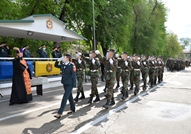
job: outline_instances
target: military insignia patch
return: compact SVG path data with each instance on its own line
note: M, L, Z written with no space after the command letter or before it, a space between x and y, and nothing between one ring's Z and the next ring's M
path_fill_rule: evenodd
M46 66L46 70L47 72L51 72L52 70L52 64L48 63Z

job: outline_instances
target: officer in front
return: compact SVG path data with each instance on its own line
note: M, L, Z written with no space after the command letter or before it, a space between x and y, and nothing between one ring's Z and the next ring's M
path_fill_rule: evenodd
M57 115L53 116L58 119L61 117L61 116L63 112L67 102L68 99L70 104L70 109L71 111L66 114L71 114L75 112L75 106L72 94L72 90L75 86L76 88L76 76L75 69L76 69L74 64L71 61L71 55L69 54L65 54L64 56L59 59L55 62L55 66L56 68L60 68L62 72L62 78L61 83L63 84L65 91L63 95L63 96L60 108L59 109ZM60 65L59 63L60 61Z

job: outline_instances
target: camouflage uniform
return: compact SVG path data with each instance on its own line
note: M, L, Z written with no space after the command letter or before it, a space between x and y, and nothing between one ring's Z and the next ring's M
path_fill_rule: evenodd
M156 85L156 83L158 76L158 67L157 60L154 60L155 64L155 68L153 69L155 69L154 74L154 85Z
M84 76L85 64L84 60L80 59L79 60L77 59L72 59L72 60L76 67L76 72L78 84L77 95L75 99L74 99L77 103L78 99L78 98L81 92L82 97L81 95L80 99L84 99L85 97L83 87Z
M121 71L120 62L117 60L120 60L120 58L118 58L116 59L118 63L117 64L116 74L116 78L117 84L116 89L120 87L120 83L119 85L121 75Z
M161 83L163 79L164 65L163 61L159 61L157 62L158 68L158 83Z
M113 94L114 90L113 92L114 88L113 90L115 83L116 75L117 61L113 58L112 57L113 63L112 65L109 61L109 59L104 58L106 57L101 57L101 55L98 55L98 57L101 63L104 64L105 68L105 80L108 90L107 102L103 107L107 109L109 106L110 105L114 105L115 103Z
M134 95L138 95L137 94L139 91L140 86L139 88L140 85L140 74L141 62L139 60L137 61L134 60L132 63L133 71L133 84L135 84L136 88L135 87Z
M149 68L150 66L149 71L149 79L151 86L152 88L154 84L155 72L155 65L156 67L155 62L154 60L149 60Z
M141 63L141 71L144 85L143 86L143 90L145 91L147 87L146 84L147 84L147 80L149 69L149 64L147 60L142 60Z
M133 90L133 69L131 69L130 74L130 90ZM128 60L131 62L131 66L133 61L132 59Z
M92 103L92 100L95 95L96 95L96 99L93 101L96 102L100 100L99 97L99 96L97 88L98 81L99 75L99 71L98 73L100 66L99 59L97 58L93 58L93 59L85 57L82 55L82 59L86 60L86 62L90 65L89 69L90 69L89 71L91 84L91 88L90 101L89 99L88 103ZM95 61L94 65L92 61L94 59Z
M123 86L122 93L123 94L122 98L123 100L128 97L128 84L130 77L130 72L132 68L131 62L128 60L123 60L123 59L118 63L120 63L122 71L121 76Z

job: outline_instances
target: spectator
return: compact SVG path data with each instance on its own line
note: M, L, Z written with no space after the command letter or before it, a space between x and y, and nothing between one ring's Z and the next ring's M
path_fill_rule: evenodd
M29 45L25 45L23 49L23 57L31 58L32 56L29 50Z
M52 57L55 58L61 58L57 56L60 56L57 54L59 54L57 50L57 46L56 48L55 46L52 52Z
M2 42L0 45L0 57L9 57L10 53L9 47L6 45L6 42Z
M10 101L10 106L14 104L27 103L33 100L32 95L32 93L30 79L32 79L31 75L30 70L27 63L23 58L23 53L22 49L20 49L15 47L12 49L16 50L17 54L17 56L13 61L13 72L12 85L12 89Z
M62 56L61 48L59 47L57 48L58 58L61 58Z
M48 58L47 51L46 53L46 48L45 44L42 44L40 48L36 51L40 56L40 58Z

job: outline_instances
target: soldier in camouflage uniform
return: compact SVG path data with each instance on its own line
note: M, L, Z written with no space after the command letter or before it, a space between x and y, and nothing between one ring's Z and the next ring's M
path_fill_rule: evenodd
M83 59L81 57L82 54L78 52L77 54L76 52L76 59L72 59L72 60L76 67L76 72L78 84L77 94L75 99L73 100L76 102L78 102L78 99L85 99L84 91L83 88L84 74L85 67L85 63ZM82 97L78 98L80 94L81 92L81 96Z
M114 92L113 90L115 82L116 76L117 61L114 58L114 50L110 49L108 53L108 57L106 58L103 57L99 54L98 55L100 61L104 64L106 73L105 76L106 81L107 85L108 91L107 101L105 105L102 106L106 109L110 108L108 107L115 104L113 93ZM99 52L98 50L97 53L100 53Z
M154 57L155 66L154 77L154 84L155 86L157 81L158 75L158 66L156 57Z
M130 90L133 90L133 69L131 69L130 74ZM134 59L134 56L131 56L129 60L131 63L131 65Z
M149 68L150 66L149 71L149 80L151 85L151 89L152 88L154 84L155 72L155 66L156 68L155 61L154 62L153 57L150 57L149 62Z
M136 87L135 88L134 95L136 96L138 94L140 87L140 73L141 63L138 58L138 55L135 55L135 57L133 61L132 60L133 74L133 85L134 83Z
M164 67L164 63L160 57L159 57L157 61L158 69L158 83L161 83L163 80Z
M99 75L99 71L100 65L99 60L100 59L96 58L96 55L95 51L91 51L90 56L91 57L86 57L82 56L82 59L86 60L86 64L87 62L90 66L89 70L91 85L91 91L90 98L88 102L89 103L91 104L94 96L96 95L96 99L93 101L96 102L100 101L100 100L97 88L98 81Z
M149 64L146 58L147 57L143 55L142 58L141 63L142 67L141 65L141 71L144 85L143 83L143 91L145 91L147 87L147 80L149 69Z
M117 85L115 89L118 89L120 86L119 82L120 84L121 71L120 63L118 62L117 64L116 77ZM120 59L118 55L119 54L115 54L115 57L117 61L119 60L117 59Z
M119 61L118 59L118 61L120 64L122 72L121 75L122 82L123 86L122 91L122 100L126 100L124 99L128 98L128 84L130 77L130 72L132 68L131 62L128 60L127 56L127 52L123 52L122 57L123 58Z

